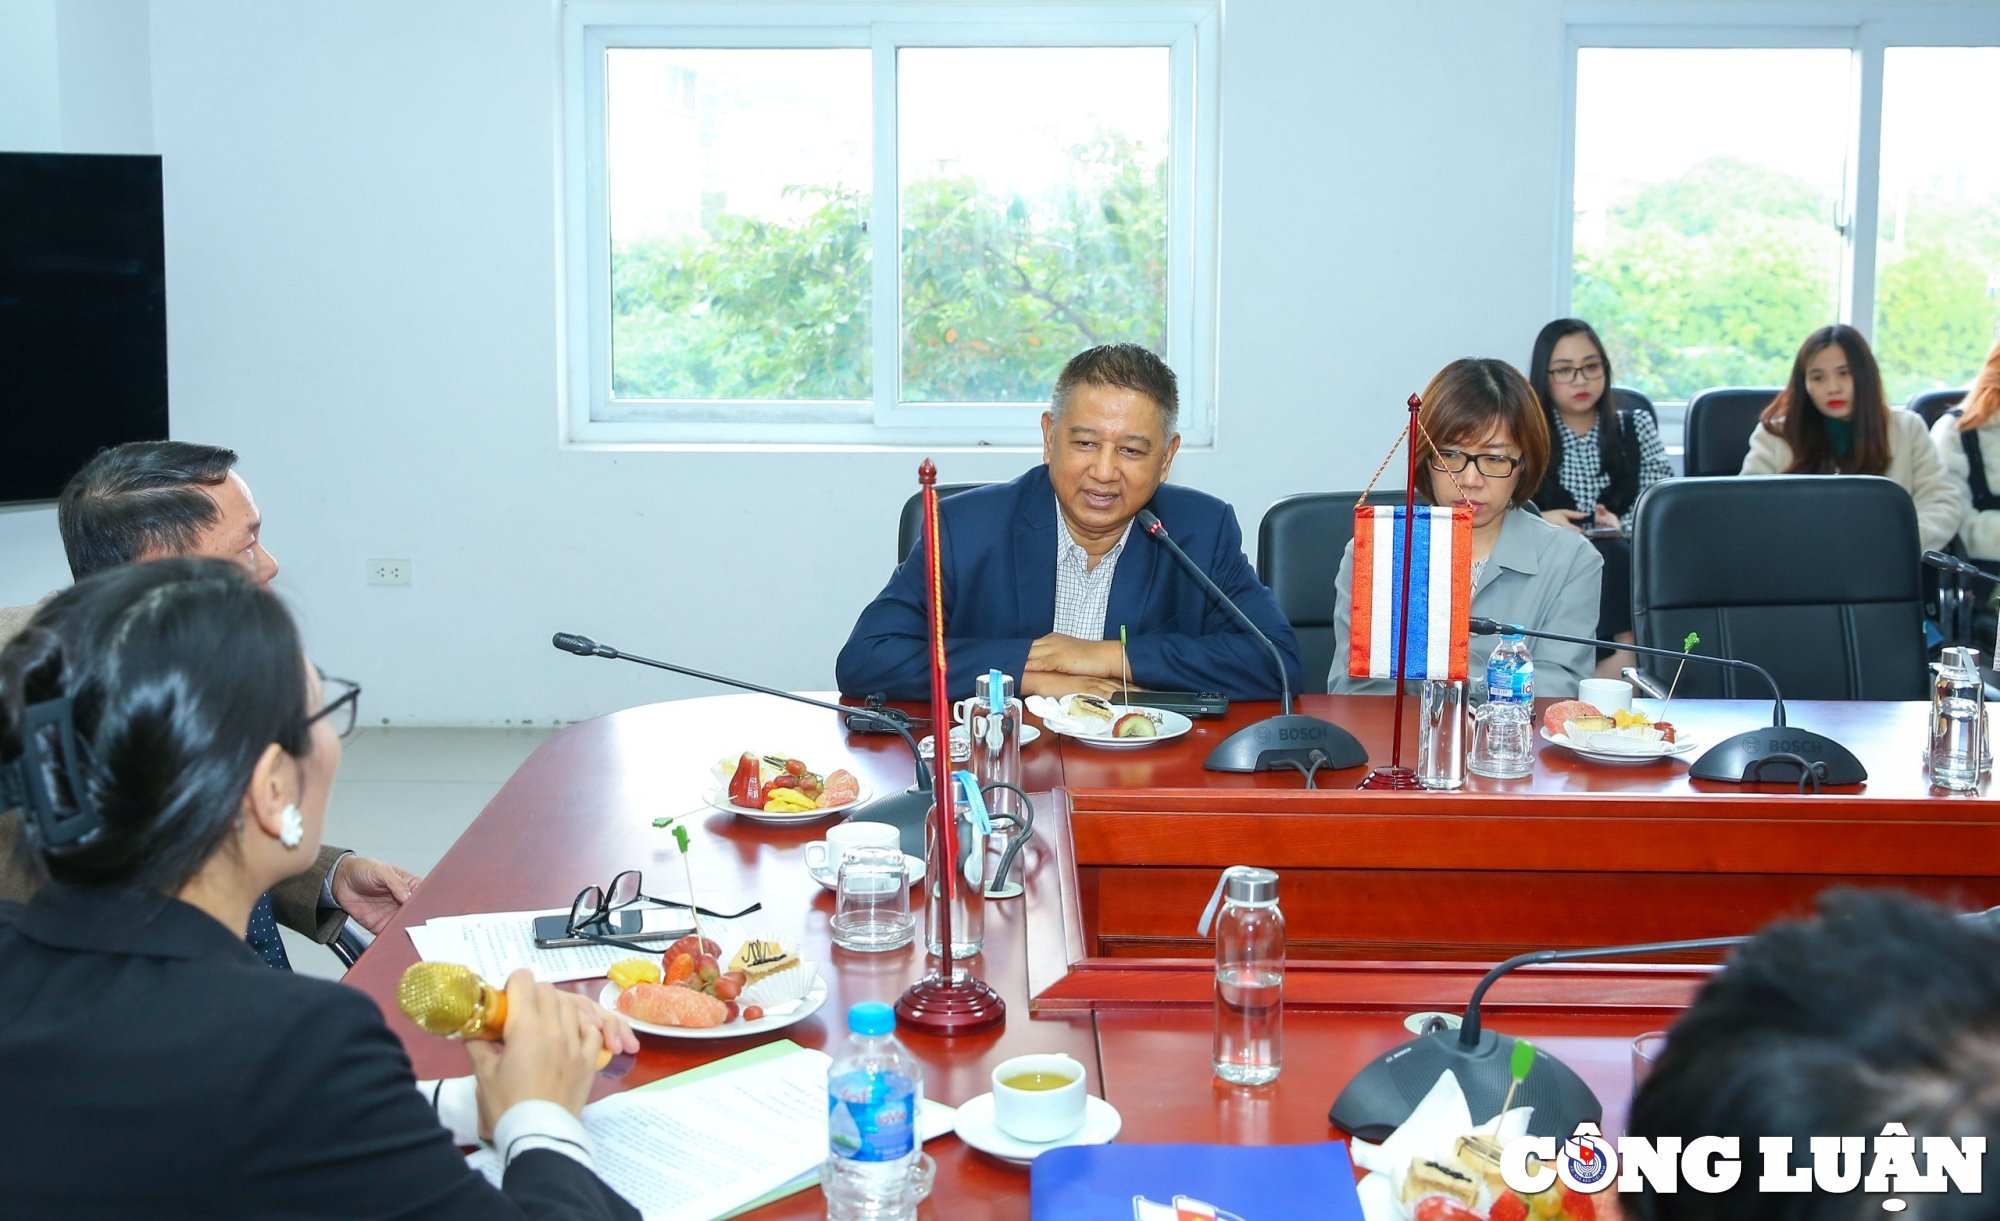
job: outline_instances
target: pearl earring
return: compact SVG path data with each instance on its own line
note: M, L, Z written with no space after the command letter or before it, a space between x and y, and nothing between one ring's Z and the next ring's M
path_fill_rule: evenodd
M282 812L282 820L279 838L282 845L288 849L297 847L302 841L304 836L304 826L302 814L295 802L287 805Z

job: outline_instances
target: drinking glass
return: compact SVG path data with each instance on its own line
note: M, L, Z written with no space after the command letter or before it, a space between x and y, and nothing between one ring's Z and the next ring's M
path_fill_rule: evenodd
M831 923L833 944L851 951L878 952L899 949L914 940L915 920L909 904L909 883L904 855L896 848L868 847L850 850L841 862L836 885L835 910Z

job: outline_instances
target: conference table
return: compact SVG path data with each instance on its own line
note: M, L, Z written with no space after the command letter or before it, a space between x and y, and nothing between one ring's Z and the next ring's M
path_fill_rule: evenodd
M1412 1014L1460 1010L1486 967L1520 949L1746 933L1776 915L1805 912L1828 884L1894 885L1967 907L2000 904L2000 830L1985 783L1977 794L1932 794L1922 772L1923 704L1791 703L1791 722L1832 735L1863 759L1867 783L1808 796L1785 784L1736 785L1691 780L1685 761L1598 764L1542 743L1533 776L1506 782L1475 777L1456 793L1356 791L1364 769L1320 773L1312 791L1296 771L1226 775L1201 768L1215 741L1277 709L1244 703L1178 739L1114 753L1048 733L1023 750L1024 787L1035 794L1035 833L1022 857L1023 897L987 903L985 950L971 965L1008 1006L1002 1028L953 1038L904 1033L924 1069L926 1096L955 1105L988 1091L992 1067L1023 1052L1064 1051L1085 1065L1089 1086L1120 1110L1123 1142L1302 1143L1342 1138L1326 1114L1339 1089L1368 1061L1409 1038ZM689 814L698 901L720 911L761 900L766 926L826 968L830 1003L781 1035L837 1052L851 1003L894 1000L927 970L921 944L877 955L830 946L831 895L805 872L801 849L835 819L775 826L708 807L715 762L749 751L795 755L817 768L848 767L876 796L908 787L914 768L900 738L848 733L835 714L762 695L726 695L631 708L568 727L546 740L503 787L346 979L378 1002L424 1078L469 1071L457 1044L421 1033L395 1010L395 982L417 955L402 929L440 915L565 907L582 887L640 868L653 895L683 894L680 852L655 819ZM1517 971L1488 994L1486 1026L1531 1039L1578 1071L1605 1104L1607 1132L1621 1132L1631 1091L1631 1039L1669 1025L1716 967L1687 959L1556 964ZM1240 862L1276 868L1290 935L1282 1077L1267 1087L1230 1086L1211 1074L1212 958L1193 928L1222 867ZM926 1217L1027 1217L1029 1172L945 1136L926 1145L939 1170ZM695 1041L648 1036L634 1069L597 1095L633 1087L755 1046L757 1038ZM1378 763L1390 756L1392 700L1308 695L1299 708L1348 727ZM1703 741L1768 723L1769 705L1746 701L1676 701L1672 720ZM821 1195L809 1189L754 1212L755 1217L823 1217ZM1403 742L1414 753L1414 707Z

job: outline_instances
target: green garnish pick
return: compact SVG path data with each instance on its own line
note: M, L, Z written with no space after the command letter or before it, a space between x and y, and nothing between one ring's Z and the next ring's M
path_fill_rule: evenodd
M1510 1058L1510 1074L1512 1078L1509 1089L1500 1109L1500 1115L1511 1109L1511 1104L1517 1090L1531 1070L1536 1056L1536 1051L1533 1045L1525 1039L1516 1039Z
M1684 639L1682 652L1691 652L1696 645L1700 643L1700 638L1697 632L1690 632Z

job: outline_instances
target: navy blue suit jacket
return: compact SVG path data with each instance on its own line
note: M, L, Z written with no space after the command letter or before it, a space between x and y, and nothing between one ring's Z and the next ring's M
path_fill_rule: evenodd
M1046 466L1038 466L1011 482L966 491L940 502L948 681L952 699L971 695L975 680L994 668L1020 679L1031 643L1054 630L1057 504ZM1155 689L1214 690L1236 699L1276 699L1280 686L1270 653L1154 540L1135 524L1120 555L1111 588L1103 638L1116 639L1121 624L1128 628L1128 655L1133 685ZM895 699L924 699L930 695L923 548L921 539L859 619L837 661L837 683L845 694L884 693ZM1232 509L1218 498L1179 486L1161 485L1149 505L1175 540L1272 640L1283 657L1293 691L1301 689L1301 663L1295 633L1243 554L1241 532Z

